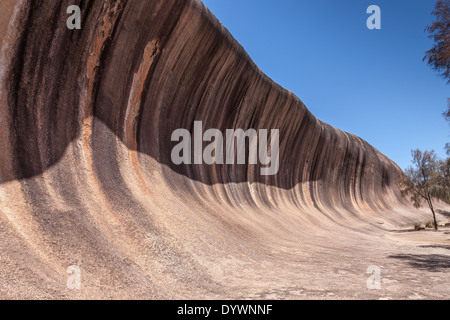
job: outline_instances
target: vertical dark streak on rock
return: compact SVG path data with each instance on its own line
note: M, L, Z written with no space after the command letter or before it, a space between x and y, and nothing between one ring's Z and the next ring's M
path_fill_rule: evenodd
M20 121L24 121L28 124L28 117L26 113L26 119L20 116L20 101L23 93L21 89L24 73L25 59L27 47L28 35L31 31L31 28L33 24L32 15L33 17L33 7L28 8L28 17L24 18L21 18L24 22L23 30L20 37L17 52L14 56L11 70L9 70L8 93L8 101L12 116L12 123L11 125L13 149L15 153L14 158L21 160L13 164L17 179L22 179L30 176L36 171L42 171L42 165L40 161L36 163L30 156L30 150L28 150L28 145L25 137L20 133L21 127ZM30 137L36 136L36 132L30 132L33 128L28 128L27 136ZM29 121L29 126L35 123L34 121Z

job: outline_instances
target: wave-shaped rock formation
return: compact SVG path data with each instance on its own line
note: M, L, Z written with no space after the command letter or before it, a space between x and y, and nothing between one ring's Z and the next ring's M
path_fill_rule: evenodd
M385 248L395 242L381 237L386 230L410 221L397 185L401 170L390 160L360 138L334 128L316 119L296 96L273 82L254 64L243 49L199 0L28 0L2 0L1 30L0 85L0 170L0 298L285 298L338 296L343 297L364 297L373 293L366 290L366 267L375 263L383 264L386 258ZM279 172L271 176L260 176L261 165L175 164L171 161L173 131L182 127L193 133L194 121L202 121L204 129L279 129ZM66 25L69 5L78 5L81 10L82 29L69 30ZM81 290L70 290L66 287L68 266L80 266Z

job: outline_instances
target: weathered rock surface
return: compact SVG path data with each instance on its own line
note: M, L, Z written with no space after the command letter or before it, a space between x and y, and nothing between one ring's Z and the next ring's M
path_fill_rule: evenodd
M0 60L0 266L0 298L269 298L378 297L379 293L366 290L367 266L374 264L384 265L389 275L409 267L405 259L395 258L394 253L409 251L410 245L384 236L388 230L421 218L402 201L397 183L401 170L390 160L360 138L334 128L316 119L296 96L280 87L261 72L241 47L199 0L60 0L23 1L5 0L0 17L2 44ZM204 128L280 129L280 169L276 176L260 176L260 165L174 165L171 160L171 133L180 127L192 131L194 121L203 121ZM66 288L67 268L75 264L82 269L82 290L72 292ZM405 274L404 281L386 282L386 295L401 297L413 295ZM74 4L82 9L82 30L70 30L66 27L67 7ZM443 278L437 278L434 293L420 292L423 296L448 297L449 288L437 286Z

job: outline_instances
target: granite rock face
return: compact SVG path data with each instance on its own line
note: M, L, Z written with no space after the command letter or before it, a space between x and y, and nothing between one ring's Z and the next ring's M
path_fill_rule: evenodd
M394 163L360 138L332 127L316 119L298 98L269 79L251 60L243 49L199 0L41 0L19 1L7 0L0 21L2 44L0 60L0 149L0 206L1 248L0 297L69 298L190 298L299 297L303 291L296 286L303 278L302 287L314 286L314 277L299 276L318 270L330 270L326 256L368 250L382 225L390 226L409 218L401 209L404 205L397 184L401 171ZM207 165L175 165L171 159L171 152L176 143L171 141L172 131L182 128L193 131L194 121L202 121L204 129L279 129L279 172L272 176L259 175L261 164ZM76 264L82 271L82 289L73 291L66 289L67 268ZM82 30L69 30L66 26L68 5L80 5Z

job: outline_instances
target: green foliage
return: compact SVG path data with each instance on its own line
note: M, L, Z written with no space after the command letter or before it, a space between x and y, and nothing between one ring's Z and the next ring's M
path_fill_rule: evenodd
M436 2L435 9L432 13L435 17L435 21L425 29L430 33L429 37L434 40L434 44L433 48L427 51L424 60L435 70L442 73L441 74L444 78L448 79L448 83L450 83L450 0L440 0Z
M445 119L449 122L450 122L450 98L448 98L447 101L448 107L446 112L443 112L443 115Z
M437 172L436 172L434 180L434 184L431 189L431 194L432 196L450 204L450 158L445 159L447 160L442 160L438 162Z
M440 161L434 151L422 151L417 149L412 151L413 161L412 159L413 166L406 169L403 184L402 194L405 196L410 196L410 200L417 208L421 208L423 200L431 201L431 196L450 204L450 158Z
M431 196L433 188L437 188L437 177L438 163L437 156L434 151L427 151L423 152L418 149L412 151L413 161L412 159L413 166L406 169L403 185L402 195L409 196L411 201L416 208L421 208L423 200L428 200Z
M423 201L426 201L433 215L433 225L437 231L438 228L435 213L432 202L432 198L438 198L450 204L450 158L445 161L439 160L434 151L422 151L418 149L412 151L412 160L413 166L406 169L405 174L401 182L402 194L404 196L408 196L415 207L420 209Z

